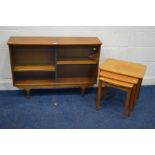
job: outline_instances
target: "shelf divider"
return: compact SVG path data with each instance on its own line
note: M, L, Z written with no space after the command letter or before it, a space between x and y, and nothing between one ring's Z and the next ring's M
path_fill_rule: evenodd
M55 58L55 81L57 78L57 59L58 55L57 57L58 53L58 47L55 47L54 51L55 53L54 52Z

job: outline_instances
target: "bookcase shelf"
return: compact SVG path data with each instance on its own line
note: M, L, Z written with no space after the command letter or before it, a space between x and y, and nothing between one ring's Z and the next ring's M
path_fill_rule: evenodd
M34 88L43 88L64 87L81 87L81 93L83 94L85 89L89 86L96 84L98 72L98 68L101 43L99 39L95 37L11 37L8 41L12 74L13 81L13 85L19 88L24 88L29 95L29 91Z
M51 86L58 85L56 86L69 85L73 85L78 84L76 85L87 84L92 84L97 81L95 80L97 79L92 78L80 77L76 78L59 78L56 80L48 80L44 79L40 80L17 80L16 82L16 86L22 87L31 86Z
M50 80L43 79L41 80L17 80L15 83L16 86L19 87L33 86L44 86L49 85L50 87L53 82L54 84L54 81Z
M72 64L97 64L98 63L97 60L91 60L87 59L83 60L77 59L60 59L62 60L58 60L57 63L59 65Z
M42 66L15 66L13 70L13 71L17 72L21 72L34 71L55 71L55 66L49 65L44 66L46 65Z
M14 69L15 72L20 72L33 71L55 71L55 66L48 65L46 66L15 66Z
M58 78L57 82L61 84L68 85L83 84L89 84L87 83L92 84L93 84L97 81L96 80L95 78L85 77L76 77L72 78Z

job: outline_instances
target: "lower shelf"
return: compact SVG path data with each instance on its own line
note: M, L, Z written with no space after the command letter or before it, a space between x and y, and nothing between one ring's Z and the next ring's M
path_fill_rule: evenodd
M20 87L21 86L38 86L51 85L52 81L53 80L19 80L15 81L15 86L19 87L18 86Z
M91 84L89 83L93 84L97 82L96 81L95 78L81 77L77 77L79 78L60 78L55 81L56 83L61 85L64 84L65 86L65 84L69 85L80 84Z
M96 79L95 78L79 77L77 78L60 78L56 80L19 80L15 81L15 86L20 87L29 87L38 86L36 87L43 86L41 87L46 86L50 86L48 87L56 86L71 85L89 84L94 84L96 83Z

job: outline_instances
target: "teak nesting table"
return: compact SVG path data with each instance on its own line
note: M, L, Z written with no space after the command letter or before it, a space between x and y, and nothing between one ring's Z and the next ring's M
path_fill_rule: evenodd
M96 84L97 80L99 59L100 53L101 42L98 38L94 37L10 37L8 43L10 54L11 69L12 71L13 85L19 88L24 88L29 96L29 94L31 89L36 88L73 87L81 87L81 94L84 94L85 88L94 84Z
M96 105L97 111L100 107L100 101L102 89L102 84L104 84L105 85L104 90L104 99L106 99L106 96L107 86L110 86L122 89L127 91L128 93L125 106L125 112L124 114L129 117L130 111L133 112L135 107L135 105L139 95L140 89L144 74L145 74L146 66L142 64L139 64L131 62L121 60L113 59L107 59L104 63L100 65L99 81L98 92L97 100Z

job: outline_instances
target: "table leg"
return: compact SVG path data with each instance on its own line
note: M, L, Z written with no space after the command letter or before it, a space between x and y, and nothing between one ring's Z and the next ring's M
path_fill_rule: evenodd
M84 96L86 88L85 86L83 87L81 87L81 96Z
M134 106L135 108L134 104L135 106L135 101L136 91L137 85L134 85L133 89L132 90L131 96L130 107L130 112L134 112Z
M127 118L130 114L130 109L129 111L131 97L132 89L128 89L128 91L126 99L125 108L125 112L124 114Z
M142 79L138 79L138 83L136 89L134 100L134 109L135 107L135 106L137 102L138 98L140 94L141 85L142 81Z
M102 91L102 82L103 81L99 80L98 89L97 99L96 104L96 110L99 110L100 106L100 102Z
M104 88L104 100L108 99L107 98L107 92L108 86L105 85Z
M30 93L31 89L29 88L25 88L26 93L27 97L30 97Z

